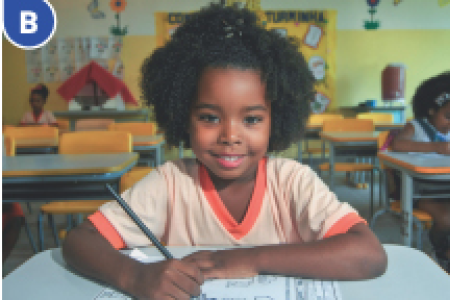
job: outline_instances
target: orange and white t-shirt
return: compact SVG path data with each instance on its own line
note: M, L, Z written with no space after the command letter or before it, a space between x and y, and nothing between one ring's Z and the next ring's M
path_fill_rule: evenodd
M36 117L32 111L27 111L23 116L20 123L23 124L53 124L57 123L57 121L52 112L48 111L42 111L40 115Z
M122 195L131 208L162 243L171 246L253 245L308 242L347 232L353 225L365 221L346 203L341 203L316 174L309 167L292 160L280 158L265 158L260 161L253 193L245 216L241 223L237 223L224 206L205 168L194 159L185 159L167 162L150 173ZM151 242L119 205L114 201L103 205L89 219L104 237L117 249L128 247L149 246Z

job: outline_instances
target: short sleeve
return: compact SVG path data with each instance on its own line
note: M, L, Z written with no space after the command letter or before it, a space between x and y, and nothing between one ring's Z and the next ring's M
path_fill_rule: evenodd
M167 185L163 175L156 169L150 173L132 187L124 192L122 196L132 210L160 241L165 231L168 212L168 200ZM104 237L111 242L115 237L108 238L108 234L116 235L119 234L125 244L128 248L146 246L152 244L149 239L126 213L116 201L112 201L100 206L99 211L107 220L114 227L115 231L102 232L102 228L107 228L104 226L98 226L94 223L97 228Z
M358 223L366 223L350 205L339 201L336 196L312 170L307 166L300 165L292 173L291 197L293 203L292 210L296 223L298 232L304 241L309 241L321 239L326 237L347 232L352 226Z

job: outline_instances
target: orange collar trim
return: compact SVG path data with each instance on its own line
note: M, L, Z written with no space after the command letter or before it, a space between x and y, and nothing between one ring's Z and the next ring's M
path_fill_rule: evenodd
M267 158L265 157L259 161L255 184L250 202L247 209L245 216L241 223L237 223L235 219L231 215L223 203L205 167L201 163L199 167L199 174L200 184L207 200L215 215L229 233L237 240L242 238L247 235L255 223L260 213L266 188L266 166Z

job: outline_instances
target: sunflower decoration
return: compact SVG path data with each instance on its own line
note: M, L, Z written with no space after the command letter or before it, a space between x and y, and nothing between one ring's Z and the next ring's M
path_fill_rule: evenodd
M117 25L115 25L111 26L110 30L112 35L119 36L123 36L127 34L127 26L121 28L120 19L120 13L124 11L126 7L127 3L126 0L111 0L110 2L110 6L112 10L116 13L115 17L117 22Z

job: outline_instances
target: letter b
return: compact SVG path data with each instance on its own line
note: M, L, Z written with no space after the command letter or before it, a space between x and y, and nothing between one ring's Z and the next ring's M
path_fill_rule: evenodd
M21 30L21 34L31 34L35 33L38 29L37 22L36 24L37 19L37 15L35 12L31 11L27 11L23 10L25 11L20 11L21 18L20 21Z

